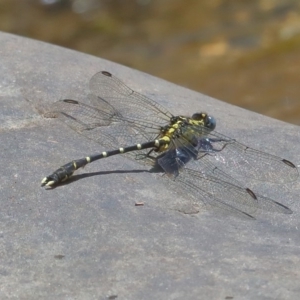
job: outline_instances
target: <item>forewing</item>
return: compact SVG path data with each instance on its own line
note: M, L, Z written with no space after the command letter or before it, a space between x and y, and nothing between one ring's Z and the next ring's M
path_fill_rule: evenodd
M129 121L140 122L148 126L154 125L156 126L163 125L171 119L172 115L166 109L154 101L145 96L134 91L110 73L103 71L95 74L91 79L89 84L91 93L105 100L118 110L122 116Z
M283 184L284 183L295 181L299 175L297 168L294 164L282 158L260 151L251 148L240 143L233 139L227 137L214 131L207 134L207 138L211 141L213 148L211 151L199 151L198 158L198 169L202 170L207 168L210 169L219 168L227 173L240 175L257 180Z

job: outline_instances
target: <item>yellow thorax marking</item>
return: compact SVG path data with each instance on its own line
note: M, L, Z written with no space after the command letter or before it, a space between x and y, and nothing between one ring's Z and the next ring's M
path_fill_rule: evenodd
M189 125L198 126L204 126L204 120L195 120L190 118L180 117L180 118L177 122L172 125L164 132L163 131L161 137L159 140L164 142L157 150L157 152L163 152L169 149L169 145L174 135L174 133L184 125L184 122L188 122ZM190 131L186 132L185 135L187 137L192 138L195 132L196 131L191 128L190 127Z

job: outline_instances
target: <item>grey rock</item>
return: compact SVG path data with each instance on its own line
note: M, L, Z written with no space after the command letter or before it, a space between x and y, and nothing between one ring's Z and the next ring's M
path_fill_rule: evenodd
M184 213L178 208L181 204L189 206L189 199L153 174L142 172L145 168L136 162L117 156L94 163L79 172L70 182L49 190L40 187L41 179L68 161L104 150L100 145L87 140L54 119L46 119L42 117L43 110L53 102L66 97L82 100L87 93L88 81L97 71L106 70L116 75L133 88L167 107L171 112L188 115L198 111L206 111L218 120L217 130L250 146L285 158L299 165L300 139L299 127L268 118L222 102L106 60L36 41L12 35L0 33L0 146L1 174L0 189L1 193L0 228L0 299L230 299L299 299L300 289L299 181L283 186L261 183L248 183L267 195L292 209L293 215L267 214L251 221L201 206L198 213ZM144 206L135 206L135 202L143 202Z

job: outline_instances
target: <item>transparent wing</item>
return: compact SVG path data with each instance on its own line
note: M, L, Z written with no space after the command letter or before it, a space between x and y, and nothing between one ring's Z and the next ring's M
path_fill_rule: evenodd
M220 169L230 174L235 174L253 178L253 179L257 180L283 184L284 183L295 181L299 175L298 171L295 165L289 161L279 157L260 151L251 148L240 143L235 140L218 133L214 131L207 134L206 139L199 140L199 151L196 166L197 170L212 170L216 168Z
M183 137L174 140L169 150L159 157L157 161L171 179L176 181L177 185L186 189L191 196L197 201L201 201L217 207L225 209L235 213L242 214L252 217L252 215L257 209L261 209L265 211L288 214L293 213L289 208L271 199L254 192L249 188L207 160L209 156L209 152L205 152L205 155L201 158L197 158L198 152L194 146L190 145L188 146ZM204 150L208 151L207 146Z
M215 176L208 175L188 168L183 168L179 176L174 179L181 186L188 190L189 194L196 200L200 200L210 205L225 209L239 214L241 213L250 216L257 211L258 208L269 212L274 212L287 214L291 214L292 212L289 208L271 199L258 194L245 187L239 182L221 171ZM220 178L226 179L228 181L221 180Z
M51 111L44 114L44 117L49 118L57 118L63 121L74 130L80 133L85 130L90 130L97 127L103 126L107 126L111 124L114 118L117 118L118 114L116 110L111 106L107 103L103 102L101 109L96 108L78 101L69 99L61 100L56 102L51 105Z
M172 116L167 110L157 103L147 97L132 90L116 77L105 71L94 74L89 83L90 92L98 97L101 106L101 99L103 99L118 109L118 112L129 121L133 121L136 123L141 122L146 126L151 126L153 123L156 126L162 125L169 121ZM97 101L95 101L95 105L97 108Z
M106 101L98 98L97 96L90 94L87 102L91 103L96 102L97 104L97 108L80 102L75 100L67 99L58 101L52 104L51 111L43 115L46 117L57 118L62 121L78 133L100 144L105 147L103 150L112 150L120 147L124 147L155 140L156 139L161 127L148 121L145 125L141 119L136 120L132 119L129 120L120 114L119 110L117 110ZM147 149L124 154L132 159L136 159L141 160L143 164L149 164L153 165L153 159L145 159L150 149Z
M50 112L45 114L46 117L55 117L60 119L77 132L109 148L107 150L123 147L145 142L152 141L158 137L161 127L169 124L172 114L154 101L134 91L128 87L117 78L107 72L103 71L95 74L91 79L89 84L90 90L87 101L90 105L74 100L65 99L57 102L52 105ZM150 150L141 150L139 154L133 153L126 154L132 158L145 158L146 153Z
M196 159L189 166L196 171L217 177L222 175L221 179L226 181L235 176L243 176L252 178L256 180L264 181L283 184L284 183L295 181L299 175L298 170L294 164L287 160L264 152L253 149L238 142L215 131L211 131L205 127L192 125L183 131L180 137L175 137L169 148L171 152L174 149L181 149L189 159L185 158L183 160L177 159L178 166L177 170L181 169L186 164L190 161ZM173 175L177 176L176 167Z

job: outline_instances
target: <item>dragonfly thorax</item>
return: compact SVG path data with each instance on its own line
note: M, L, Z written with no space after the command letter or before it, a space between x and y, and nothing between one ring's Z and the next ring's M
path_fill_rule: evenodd
M169 124L161 128L159 139L161 142L159 147L155 151L159 152L163 152L169 149L169 146L172 141L176 143L177 142L182 145L191 145L194 147L197 145L198 141L202 136L211 131L215 128L215 122L214 118L210 117L204 113L197 113L199 114L194 114L192 118L181 116L175 116L171 118Z

